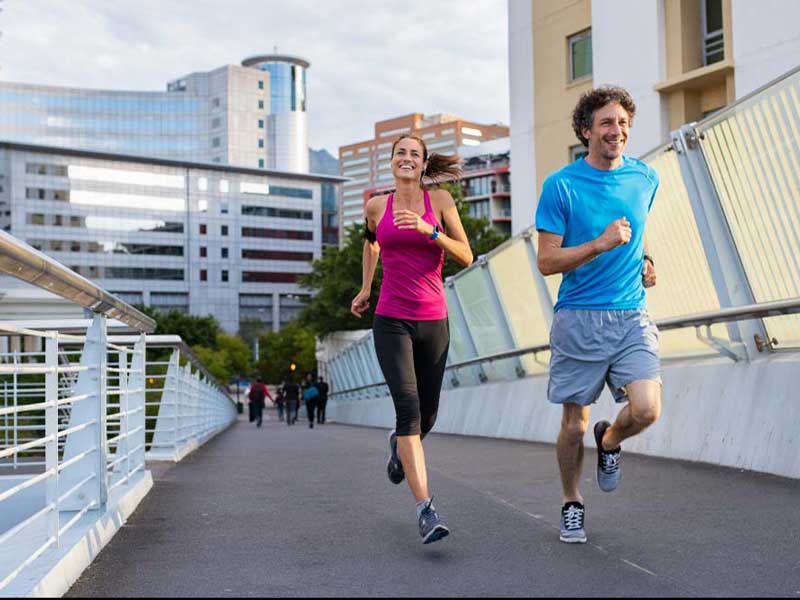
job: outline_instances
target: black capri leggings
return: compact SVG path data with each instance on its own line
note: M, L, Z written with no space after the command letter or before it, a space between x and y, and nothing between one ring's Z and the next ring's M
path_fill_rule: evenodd
M433 428L437 416L440 393L449 347L449 335L448 320L420 321L401 319L375 315L373 327L373 335L377 357L395 406L396 414L396 432L398 436L425 435Z

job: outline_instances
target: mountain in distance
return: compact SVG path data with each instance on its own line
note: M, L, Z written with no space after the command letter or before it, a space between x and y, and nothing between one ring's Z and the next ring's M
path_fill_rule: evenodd
M309 148L309 161L310 173L339 176L339 161L325 149L316 150Z

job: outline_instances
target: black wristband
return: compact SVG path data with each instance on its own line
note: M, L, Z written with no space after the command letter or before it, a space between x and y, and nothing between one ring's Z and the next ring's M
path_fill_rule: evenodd
M654 260L653 259L650 255L646 254L644 256L644 260L650 261L652 265L655 266Z

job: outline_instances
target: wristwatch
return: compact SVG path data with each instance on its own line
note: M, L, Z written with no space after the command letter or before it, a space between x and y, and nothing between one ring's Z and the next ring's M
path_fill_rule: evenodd
M433 227L433 231L429 238L431 240L436 240L439 235L440 229L438 225L434 225Z

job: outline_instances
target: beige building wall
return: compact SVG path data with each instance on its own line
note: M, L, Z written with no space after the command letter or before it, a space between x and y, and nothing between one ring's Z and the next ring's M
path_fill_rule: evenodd
M591 27L591 0L554 0L546 2L533 1L534 111L534 141L536 148L537 197L541 190L543 181L551 173L565 166L570 161L570 147L580 143L572 132L571 113L581 94L591 89L593 84L591 77L570 83L568 38Z

